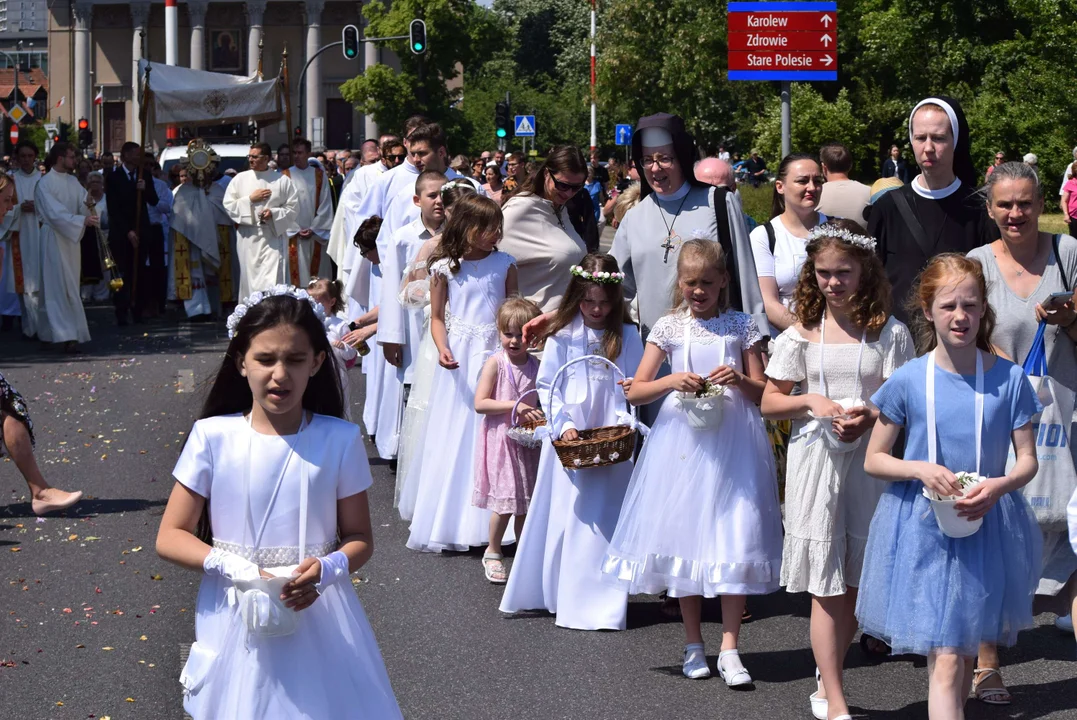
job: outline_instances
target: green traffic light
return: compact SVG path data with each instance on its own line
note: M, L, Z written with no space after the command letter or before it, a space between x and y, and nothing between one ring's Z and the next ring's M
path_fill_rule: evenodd
M498 138L503 138L507 136L507 131L503 128L499 128L496 130L496 134Z
M350 58L354 58L356 56L356 52L353 49L349 48L345 50L346 57Z
M413 47L416 52L422 52L423 48L422 44L418 42L414 43Z

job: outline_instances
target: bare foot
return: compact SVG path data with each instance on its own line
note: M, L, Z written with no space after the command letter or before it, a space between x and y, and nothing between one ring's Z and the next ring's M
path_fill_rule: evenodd
M35 495L31 503L34 514L39 516L69 508L78 502L82 497L82 491L68 492L50 487Z

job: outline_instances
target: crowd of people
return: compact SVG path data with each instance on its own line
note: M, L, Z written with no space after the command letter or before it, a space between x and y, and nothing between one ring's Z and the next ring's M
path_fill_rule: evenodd
M407 546L418 552L483 550L475 571L504 588L501 611L549 610L559 627L624 631L631 595L659 594L684 623L683 674L694 679L710 677L700 616L703 598L721 598L722 625L716 671L730 688L754 683L738 652L747 598L784 590L812 595L810 634L818 687L804 703L819 720L850 719L842 672L858 629L867 655L916 654L928 657L928 714L934 720L962 719L970 688L984 704L1010 704L997 651L1033 625L1034 596L1057 597L1061 628L1076 597L1077 475L1072 450L1038 459L1037 446L1066 447L1077 384L1077 239L1038 230L1045 197L1032 164L1000 162L981 189L962 107L949 97L930 97L909 112L909 140L919 173L911 175L897 147L875 186L854 181L850 151L839 142L784 157L774 172L771 219L755 227L741 208L737 175L753 186L772 181L755 151L740 171L726 152L703 160L682 118L662 113L640 118L633 134L631 167L557 145L538 164L502 151L452 157L444 130L421 116L349 154L312 153L310 142L250 146L249 169L229 177L183 165L166 179L136 144L125 145L115 169L91 169L80 185L74 149L57 144L41 177L34 148L20 145L15 179L0 174L0 209L23 262L14 285L25 334L72 349L89 338L82 303L110 281L117 322L141 322L163 310L173 293L191 318L227 317L228 348L179 461L156 547L163 558L205 574L197 604L196 640L182 675L185 708L194 717L335 717L334 708L362 708L368 717L400 716L373 634L347 578L372 556L365 435L396 474L395 507L410 529ZM79 498L47 486L32 458L33 433L25 402L0 376L6 445L34 493L34 512L63 510ZM361 424L350 422L350 385L365 383ZM112 277L86 275L105 248L116 258ZM1060 196L1077 216L1077 182L1067 177ZM609 253L599 250L601 228L617 228Z

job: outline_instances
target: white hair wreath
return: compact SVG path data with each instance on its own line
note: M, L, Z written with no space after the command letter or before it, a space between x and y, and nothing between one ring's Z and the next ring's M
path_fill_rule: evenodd
M836 239L844 243L856 246L870 251L874 251L876 247L876 240L870 236L854 233L829 223L824 223L813 228L809 233L807 239L810 242L822 238L829 238Z
M236 306L234 310L227 319L226 324L229 339L234 338L238 325L242 319L251 308L267 298L286 295L301 300L309 302L319 320L324 323L325 317L324 308L305 290L284 284L279 284L264 291L257 291L253 293Z

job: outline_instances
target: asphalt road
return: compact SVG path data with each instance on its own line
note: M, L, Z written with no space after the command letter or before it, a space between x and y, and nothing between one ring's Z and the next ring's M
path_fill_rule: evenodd
M180 646L193 640L193 607L199 576L158 560L152 546L171 483L170 471L198 409L200 384L220 361L224 345L223 327L165 322L116 330L105 307L88 310L95 340L74 360L7 333L0 335L0 369L28 399L38 434L37 455L50 482L65 489L83 489L89 497L67 516L37 520L31 514L24 483L10 461L0 461L0 605L0 715L3 719L98 718L151 720L181 718ZM404 549L407 527L392 513L393 478L382 461L372 461L375 483L371 492L376 550L373 559L353 580L375 630L400 704L407 718L465 719L808 718L813 666L808 643L808 597L779 594L749 600L754 619L742 629L742 658L756 680L754 691L729 691L719 679L689 681L680 677L681 626L662 615L655 597L633 598L627 632L577 632L555 628L550 616L503 617L497 610L501 591L484 581L478 554L421 555ZM1003 652L1004 674L1016 700L1012 708L990 708L970 700L968 718L1077 718L1074 639L1053 629L1054 614L1042 613L1017 648ZM848 695L862 718L925 718L927 677L922 658L903 657L872 666L854 646L847 675ZM717 604L708 604L705 628L713 668L720 639Z

